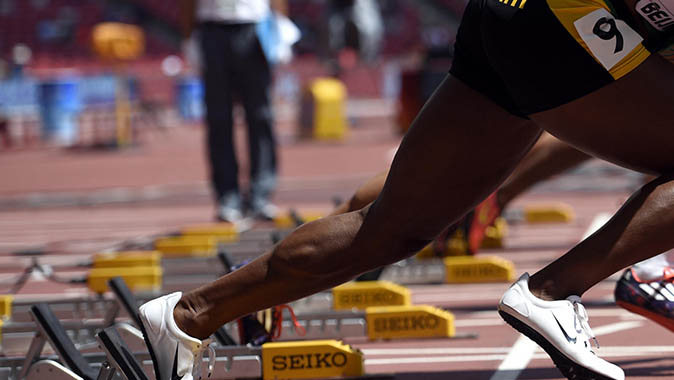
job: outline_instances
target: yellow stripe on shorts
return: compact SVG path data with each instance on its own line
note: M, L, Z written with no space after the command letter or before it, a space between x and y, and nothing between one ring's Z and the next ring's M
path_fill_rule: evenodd
M548 6L565 28L582 47L617 80L637 67L650 55L641 42L642 38L623 21L615 18L610 12L610 7L602 0L547 0Z

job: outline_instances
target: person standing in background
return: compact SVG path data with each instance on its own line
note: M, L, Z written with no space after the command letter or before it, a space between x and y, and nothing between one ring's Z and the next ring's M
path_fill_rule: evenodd
M323 46L323 54L335 75L339 76L343 70L342 61L349 50L356 53L361 61L372 64L377 58L384 31L382 16L378 0L330 0L326 9L326 15Z
M256 24L267 16L271 8L284 13L286 8L285 0L212 0L181 0L182 31L184 39L190 39L196 24L198 28L205 96L208 153L212 186L216 197L218 220L237 224L244 221L245 205L254 218L272 219L278 210L270 201L270 197L277 184L277 162L276 143L273 128L273 116L270 91L272 80L271 70L256 34ZM250 174L250 186L246 203L238 182L238 165L235 153L233 131L233 106L235 99L240 101L244 109L247 125Z

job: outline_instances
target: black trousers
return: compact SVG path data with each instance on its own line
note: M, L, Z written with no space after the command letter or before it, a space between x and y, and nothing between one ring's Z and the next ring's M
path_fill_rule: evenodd
M271 70L262 50L255 31L255 24L231 24L205 23L200 26L207 126L208 130L207 139L212 183L217 199L224 206L241 207L241 194L238 183L238 165L236 160L233 136L233 105L236 98L244 107L247 125L250 162L250 196L252 201L267 199L275 187L277 178L277 159L270 94L271 84Z

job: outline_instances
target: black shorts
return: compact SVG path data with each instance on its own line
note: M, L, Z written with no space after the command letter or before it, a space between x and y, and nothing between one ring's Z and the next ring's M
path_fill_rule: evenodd
M642 37L626 23L615 16L615 10L602 0L470 0L462 19L455 45L455 57L450 73L510 112L521 117L551 109L579 98L620 78L641 64L650 54L642 43Z

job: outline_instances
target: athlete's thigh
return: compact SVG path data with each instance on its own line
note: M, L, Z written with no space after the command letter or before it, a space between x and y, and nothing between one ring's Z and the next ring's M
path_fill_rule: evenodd
M531 115L532 119L545 129L559 138L589 153L617 164L637 170L655 173L671 172L674 168L674 96L674 66L654 53L638 67L620 79L581 98L551 110Z
M358 237L360 243L374 242L380 246L382 237L392 242L394 249L413 250L415 246L433 238L448 224L454 222L494 190L504 179L539 136L541 130L531 121L512 115L454 77L448 76L421 111L400 145L381 193L370 208Z
M674 157L671 153L674 147L673 110L674 68L651 51L658 50L655 43L660 37L637 33L639 22L623 7L618 7L624 0L471 0L481 10L474 18L480 26L479 35L490 66L503 82L516 108L552 134L586 152L631 168L659 173L674 169Z

